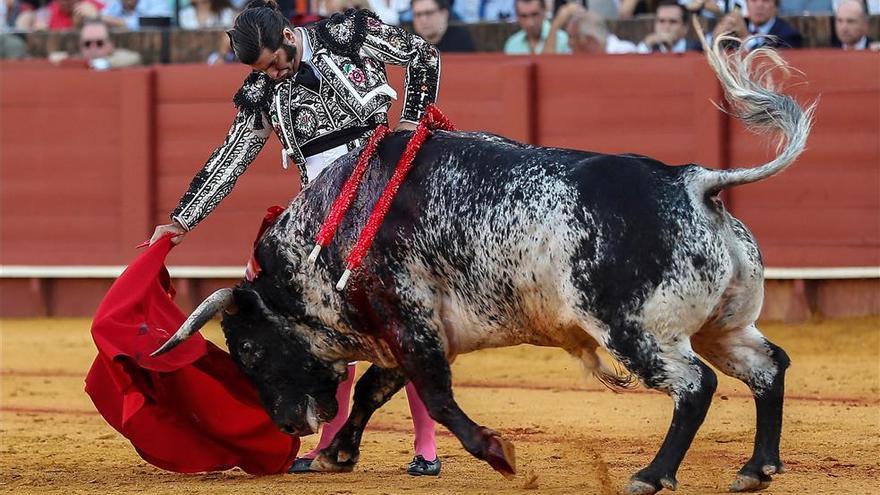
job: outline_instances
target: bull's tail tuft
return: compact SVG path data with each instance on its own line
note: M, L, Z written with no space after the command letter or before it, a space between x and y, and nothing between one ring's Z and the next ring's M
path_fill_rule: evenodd
M746 43L729 36L719 36L714 42L712 47L704 46L709 64L715 72L724 90L730 113L743 122L750 131L759 134L780 133L779 154L773 161L754 168L715 170L704 169L698 177L696 185L706 194L713 195L726 188L758 181L782 172L804 151L813 120L813 115L817 102L813 102L805 109L791 97L778 93L774 87L771 74L775 70L781 70L786 74L790 73L788 65L773 48L759 48L750 52L744 48ZM727 48L738 43L738 48L729 50Z
M620 392L637 387L639 383L637 377L615 362L610 369L599 357L596 353L595 349L582 349L579 358L585 373L594 377L607 388L615 392Z
M618 393L627 390L635 389L639 384L639 380L630 372L621 366L616 364L610 369L606 367L603 362L603 366L599 369L594 371L594 376L605 386L609 389Z

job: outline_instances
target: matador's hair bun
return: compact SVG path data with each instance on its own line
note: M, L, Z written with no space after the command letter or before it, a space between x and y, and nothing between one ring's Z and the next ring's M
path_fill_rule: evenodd
M275 11L280 11L278 3L274 0L251 0L246 6L244 10L262 8L269 8Z
M246 7L235 19L233 29L226 31L230 39L232 48L241 62L250 65L257 61L263 48L267 48L271 52L275 51L282 45L284 29L290 27L289 21L281 12L275 0L251 0Z

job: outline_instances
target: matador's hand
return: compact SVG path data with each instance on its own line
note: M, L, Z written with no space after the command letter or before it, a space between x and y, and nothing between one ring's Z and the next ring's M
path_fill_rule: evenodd
M157 225L149 242L150 246L167 234L174 234L171 240L173 244L179 244L183 239L187 232L182 226L177 223L170 223L172 224Z

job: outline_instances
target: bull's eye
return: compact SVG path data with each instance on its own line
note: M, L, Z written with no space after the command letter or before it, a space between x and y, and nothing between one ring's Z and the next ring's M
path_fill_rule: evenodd
M239 344L239 355L242 364L249 368L254 368L258 367L260 362L264 356L264 351L260 346L249 340L245 340Z

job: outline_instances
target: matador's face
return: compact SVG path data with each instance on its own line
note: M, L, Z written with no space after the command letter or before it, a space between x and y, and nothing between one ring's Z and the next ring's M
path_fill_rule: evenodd
M280 47L275 51L271 51L267 48L262 48L260 56L255 63L250 65L255 70L264 73L274 80L279 81L288 78L295 74L298 67L297 54L298 49L296 36L292 30L284 27L282 43Z

